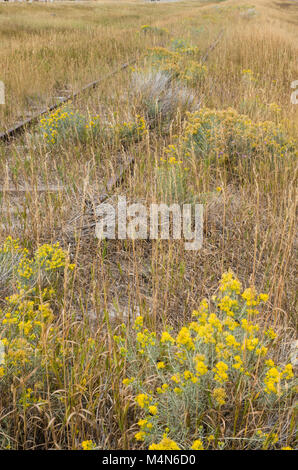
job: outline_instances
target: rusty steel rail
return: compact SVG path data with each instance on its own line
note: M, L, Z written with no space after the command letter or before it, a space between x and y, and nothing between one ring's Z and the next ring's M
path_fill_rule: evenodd
M5 194L7 193L13 196L16 196L29 193L47 193L63 191L66 187L62 185L48 185L29 186L28 185L24 187L15 188L17 187L10 187L0 186L0 194Z
M223 37L225 30L223 29L225 28L221 29L219 33L215 39L209 46L206 50L204 54L201 59L201 63L204 64L207 60L209 56L210 53L214 50L221 40L222 36Z
M204 64L208 59L209 55L213 52L216 47L220 42L225 32L225 28L221 29L219 33L213 42L209 45L201 59L201 64ZM198 108L200 108L203 100L203 95L199 98ZM211 87L211 91L214 87L214 80Z
M96 225L96 210L99 205L107 200L114 189L120 186L123 182L127 173L133 170L135 159L129 155L127 161L119 166L115 171L113 176L111 176L106 185L104 191L97 196L95 195L85 195L82 211L77 214L71 219L68 222L68 234L67 232L60 236L59 241L62 245L66 242L68 247L75 243L75 231L84 237L89 235ZM77 221L79 221L79 225L75 225Z

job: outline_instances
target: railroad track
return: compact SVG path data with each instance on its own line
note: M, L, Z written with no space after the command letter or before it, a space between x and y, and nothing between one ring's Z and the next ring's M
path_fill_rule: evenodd
M23 133L31 126L35 125L43 115L48 114L57 109L68 101L73 101L85 92L93 89L106 80L123 71L140 60L143 56L132 59L122 64L116 69L97 80L91 82L84 86L76 92L63 97L55 104L45 108L33 114L30 118L26 119L0 134L0 141L9 144L17 137ZM33 187L29 186L20 186L12 187L5 185L0 187L0 196L6 196L7 194L11 197L24 198L29 193L33 194L37 193L41 194L56 193L66 190L66 187L62 185L38 185ZM116 186L120 185L127 171L132 167L134 160L132 157L128 157L127 162L116 169L115 173L108 181L104 192L95 200L96 204L103 202L107 199L109 194ZM14 217L15 209L8 209L5 218ZM85 205L89 206L90 212L94 213L90 199L85 199ZM3 222L0 227L4 228ZM74 222L76 218L69 222ZM14 228L18 225L14 223ZM82 229L86 231L86 226ZM82 217L81 213L78 218Z
M23 132L30 126L36 123L42 116L51 112L57 109L62 105L70 100L74 100L83 93L88 90L94 89L101 83L139 61L144 55L140 56L140 57L132 59L125 63L113 71L103 77L99 79L89 83L76 92L70 94L62 98L55 104L45 108L35 113L30 117L15 125L6 131L1 133L0 134L0 141L5 142L9 142L9 141ZM200 61L201 63L205 63L208 59L209 56L219 43L222 38L224 34L224 28L219 33L215 39L208 47L202 57Z
M73 101L84 92L95 88L101 83L139 61L143 56L130 60L103 77L99 79L89 83L76 92L63 97L55 104L49 107L45 108L34 114L29 118L17 124L6 131L0 134L0 142L10 143L13 139L27 130L31 126L37 123L42 116L55 110L70 100ZM122 183L127 172L132 169L135 162L134 158L128 156L126 163L120 166L115 172L114 176L111 177L106 186L106 190L92 201L86 198L85 205L89 207L91 213L95 214L96 205L101 203L108 199L110 193L118 186ZM46 193L63 191L67 188L63 186L48 186L42 185L35 187L15 188L7 187L0 187L0 194L7 193L13 196L24 196L27 192L36 193ZM225 31L221 30L213 42L210 44L201 58L201 63L205 63L210 55L219 43ZM81 228L83 232L95 226L95 220L88 225L83 225ZM80 213L69 222L73 222L84 215ZM201 106L202 96L199 102Z
M33 114L30 118L26 119L19 123L15 125L6 131L0 134L0 141L4 142L8 142L20 134L26 131L28 127L36 123L42 116L51 112L57 109L64 104L70 100L74 100L84 92L95 88L104 81L121 72L127 68L131 65L135 64L141 57L135 58L123 64L119 67L113 71L103 77L99 79L89 83L79 90L62 98L55 104L45 108Z

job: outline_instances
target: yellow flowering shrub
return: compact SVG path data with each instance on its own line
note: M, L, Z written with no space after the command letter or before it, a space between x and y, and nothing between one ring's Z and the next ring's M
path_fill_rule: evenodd
M0 441L2 448L8 444L12 449L26 444L27 435L20 430L16 438L15 429L11 420L12 412L20 415L30 424L30 416L39 414L39 420L43 419L43 413L48 413L61 423L69 410L68 400L74 407L73 395L77 396L79 390L83 395L86 390L86 379L88 373L80 373L80 383L75 385L73 373L74 361L84 367L84 362L94 357L95 343L92 338L84 338L79 345L74 340L75 325L69 322L67 329L62 329L66 321L61 286L68 290L73 277L67 274L75 267L70 264L68 254L57 245L42 244L30 257L28 250L22 248L16 240L8 238L0 246L0 273L3 264L7 267L12 260L10 279L4 291L10 295L1 297L0 312L0 388L2 416L1 426L6 428L5 436L1 436ZM85 435L78 436L78 448ZM90 448L92 444L82 443L83 448ZM41 437L35 437L36 444ZM69 426L66 424L65 433ZM68 390L66 396L64 390ZM76 403L80 403L80 397Z
M146 25L142 25L140 31L140 33L144 34L161 36L165 36L169 35L169 31L165 28L162 28L154 26Z
M47 116L42 118L39 123L38 130L47 145L51 146L64 143L70 141L86 142L90 138L100 135L102 131L100 120L100 116L96 115L88 118L70 107L70 103L67 103L58 108Z
M180 450L180 448L175 441L172 440L168 438L166 434L165 434L161 441L159 443L155 444L154 443L149 446L149 450Z
M240 161L246 162L250 157L259 156L265 156L281 158L288 156L297 156L297 143L288 137L282 128L273 122L269 121L257 122L252 120L248 117L239 113L233 109L217 110L204 108L193 113L188 113L183 134L179 140L178 145L170 147L166 150L177 158L185 162L189 157L193 155L197 158L201 158L209 162L214 162L236 164Z
M119 140L121 144L132 142L136 142L140 140L143 136L147 135L148 131L146 122L144 118L140 115L136 115L134 120L129 121L116 124L113 129L115 136Z
M146 121L142 116L136 115L132 120L125 122L107 123L103 123L98 115L87 117L74 110L68 104L60 107L48 116L41 119L39 125L38 130L45 142L49 146L53 146L70 142L76 141L84 144L97 138L99 142L112 143L115 141L121 144L129 143L139 141L142 137L148 133Z
M87 441L83 441L81 445L82 445L82 449L85 450L94 450L96 447L95 443L91 440L85 440Z
M286 408L294 393L294 377L292 364L275 364L270 355L277 341L262 324L262 309L269 296L258 293L252 288L243 290L240 282L230 270L222 276L217 294L210 303L205 298L193 313L193 321L183 325L176 335L168 329L158 334L145 328L142 316L137 317L132 331L123 329L123 334L116 337L117 349L126 360L126 377L122 383L133 392L135 404L141 415L138 423L139 429L134 438L150 449L188 449L225 448L237 437L237 448L276 448L279 438L262 440L256 430L267 430L267 436L272 436L274 427L265 417ZM238 420L239 415L245 416L245 422L250 423L250 411L254 416L254 429ZM221 426L221 414L227 412L229 425Z
M53 245L45 244L40 246L35 252L33 256L30 256L28 250L19 246L18 240L14 240L9 236L0 247L0 278L3 284L9 282L13 277L19 289L25 289L34 287L37 283L41 286L47 278L53 280L54 275L65 268L72 270L74 265L70 264L67 253L57 243Z
M156 173L157 189L162 199L168 202L190 203L195 201L194 191L190 183L188 173L190 168L184 164L183 160L178 160L172 152L173 148L171 146L166 154L165 158L160 158L160 162L156 169Z
M205 77L208 70L206 65L201 64L198 60L198 52L197 48L187 46L186 44L177 42L178 43L173 43L173 51L162 47L156 47L150 50L151 58L153 67L157 68L167 73L174 78L185 82L190 86L197 86Z
M27 250L20 248L17 241L8 238L0 248L0 253L10 253L12 258L15 252L19 255L18 262L14 264L12 275L17 280L14 284L14 292L6 298L0 309L0 340L4 350L4 356L2 362L2 375L3 380L12 375L20 375L28 373L35 367L41 367L45 365L44 354L46 348L45 337L49 341L54 338L57 332L53 325L54 315L51 300L55 293L52 274L56 273L60 270L73 269L73 265L69 264L68 255L57 245L43 245L36 250L34 256L30 257ZM59 363L59 347L58 345L56 359ZM25 398L31 396L27 394Z
M183 54L197 58L199 57L200 52L199 48L195 46L191 46L187 41L181 38L177 38L179 39L172 39L170 46L171 51L180 52L178 53Z
M0 311L0 368L1 428L6 430L0 437L0 448L23 449L28 448L28 435L32 441L32 448L56 448L55 444L58 431L61 447L68 446L73 449L91 450L101 445L95 443L98 438L96 418L103 388L107 386L101 379L102 371L106 364L106 339L101 329L97 337L89 327L88 320L79 322L75 311L66 308L67 297L71 290L74 280L70 272L74 267L69 262L68 254L57 245L41 245L31 256L14 239L7 239L1 246L0 266L3 259L8 266L8 261L13 260L13 266L10 279L1 296ZM24 258L30 267L25 269ZM22 424L16 429L15 422ZM21 274L17 272L21 265ZM153 404L152 413L156 411ZM109 416L105 422L110 422ZM88 415L88 427L86 420Z

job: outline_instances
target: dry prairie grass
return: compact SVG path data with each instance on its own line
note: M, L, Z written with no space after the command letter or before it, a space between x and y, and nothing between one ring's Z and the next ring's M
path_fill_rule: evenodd
M276 328L283 341L274 347L274 359L287 362L296 331L296 206L297 164L291 156L282 161L262 155L247 164L241 161L235 170L219 163L209 164L194 157L190 159L189 184L205 205L203 249L195 253L184 251L181 241L114 241L100 242L94 238L94 230L84 230L83 225L95 218L89 213L108 179L129 156L135 159L133 170L127 174L122 186L115 188L112 198L124 193L128 200L150 203L160 198L156 172L165 148L176 141L174 135L183 136L185 116L177 109L176 115L165 127L159 118L140 139L123 139L117 129L113 138L64 143L50 148L30 130L10 144L0 146L0 184L6 188L27 186L33 189L25 194L13 195L6 191L0 193L0 208L3 216L0 227L0 245L8 235L18 239L31 253L43 243L55 243L58 239L76 266L71 277L65 269L56 288L57 295L53 301L54 324L63 351L57 363L51 352L57 345L53 339L48 342L46 368L36 374L33 366L22 373L11 371L9 378L0 378L0 448L33 449L79 449L82 441L91 440L101 449L132 449L138 446L132 435L136 429L132 397L123 390L124 364L117 357L112 338L122 321L130 323L138 313L143 315L151 328L160 333L162 324L179 328L187 322L203 297L211 298L217 291L218 282L223 272L231 268L246 287L255 285L258 291L270 294L260 323ZM298 19L295 5L283 9L282 2L259 1L254 15L240 15L247 10L246 2L230 0L225 2L188 2L152 5L140 2L93 2L40 5L0 5L0 78L6 85L6 106L0 106L0 129L5 129L25 115L50 103L65 90L75 90L112 70L132 57L140 57L137 68L149 70L150 58L143 58L149 49L158 46L170 47L171 39L181 38L199 48L200 57L223 27L226 33L207 61L208 71L205 79L190 89L197 103L218 110L231 107L255 121L270 120L285 127L290 138L297 136L297 106L290 104L291 82L298 78L296 24ZM72 106L87 116L100 115L101 121L119 129L124 122L133 120L143 101L131 100L132 71L128 69L103 83L95 90L80 97ZM292 402L288 400L275 419L274 430L279 436L277 447L294 444ZM7 311L5 297L16 292L15 281L0 286L0 311L3 316ZM168 29L166 35L156 32L140 34L141 25ZM38 193L38 186L62 185L63 189L53 193ZM273 417L269 414L263 431L268 432ZM248 436L253 430L252 422L245 430ZM6 333L5 327L0 327L0 340ZM224 423L232 419L219 414ZM33 389L32 396L28 398L28 387ZM251 70L253 74L243 74L243 70ZM239 444L239 448L247 448L247 443Z

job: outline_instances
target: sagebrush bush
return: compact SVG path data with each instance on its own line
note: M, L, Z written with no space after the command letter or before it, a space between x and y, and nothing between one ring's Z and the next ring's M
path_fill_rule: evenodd
M191 111L194 107L196 103L196 98L192 91L186 86L173 80L170 74L160 70L152 69L148 70L139 70L132 73L132 85L130 94L135 103L136 108L143 112L151 126L155 125L159 120L163 126L174 120L178 112L182 115L187 111Z
M273 329L264 325L262 319L262 305L269 297L265 294L257 294L254 288L242 289L241 284L231 271L222 275L217 296L213 296L211 304L204 298L197 311L193 311L193 321L182 327L176 336L169 328L159 332L150 332L144 325L142 316L137 317L132 332L122 325L123 333L114 338L118 348L119 355L123 358L127 376L122 382L132 391L139 412L138 431L134 437L150 449L178 449L235 448L239 449L268 448L277 448L292 442L294 438L291 420L294 416L290 407L295 394L292 364L275 364L270 356L278 344L279 339ZM282 430L278 430L280 418L288 413L290 414Z

